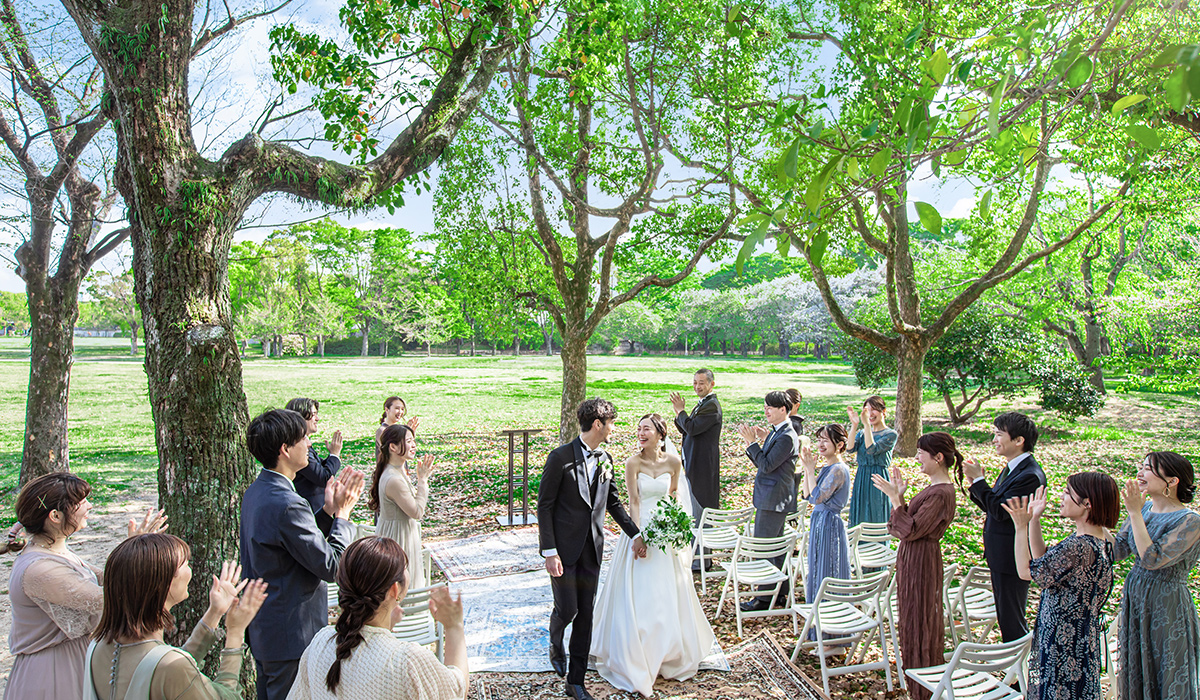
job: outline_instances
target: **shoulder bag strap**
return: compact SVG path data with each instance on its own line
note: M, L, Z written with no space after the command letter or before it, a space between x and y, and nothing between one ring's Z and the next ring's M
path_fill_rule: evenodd
M157 666L163 657L171 651L175 651L175 647L165 644L161 644L156 646L140 661L135 670L125 695L125 700L149 700L152 679Z

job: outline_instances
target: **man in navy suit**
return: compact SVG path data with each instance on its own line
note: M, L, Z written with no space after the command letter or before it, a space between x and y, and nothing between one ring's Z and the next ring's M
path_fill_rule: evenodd
M561 676L566 676L566 694L577 700L593 700L584 685L592 634L594 601L599 580L604 539L603 521L606 510L633 541L632 546L635 557L644 557L647 549L638 529L621 503L613 475L611 456L599 447L610 435L616 415L614 407L606 400L597 398L584 401L576 411L582 433L575 439L551 452L546 461L539 490L537 511L540 547L551 580L554 605L549 624L550 640L549 654L552 667ZM569 663L563 645L564 630L572 623Z
M998 620L1002 641L1007 642L1022 638L1028 631L1025 616L1029 583L1020 578L1015 564L1015 525L1003 506L1008 499L1034 495L1038 488L1046 485L1046 477L1032 453L1038 437L1036 425L1027 415L1008 411L994 418L994 443L997 453L1008 461L991 487L987 484L982 466L973 457L964 463L964 476L971 481L968 491L970 498L987 514L983 534L986 561L990 571Z
M782 537L788 514L796 511L795 465L799 455L799 442L789 417L792 403L784 391L773 391L766 394L764 411L771 430L758 426L742 425L737 429L746 444L746 453L757 468L754 485L752 502L756 510L753 537ZM771 596L762 596L742 604L743 611L748 612L769 609L771 604ZM787 596L787 582L780 589L780 596ZM782 567L785 556L775 559L776 566Z
M256 666L258 700L284 700L293 684L302 654L315 635L329 621L326 583L334 580L341 554L353 540L355 530L348 518L363 489L363 473L348 468L326 484L323 507L314 514L308 502L297 493L294 482L297 473L308 467L309 436L305 419L293 410L270 410L253 419L247 430L247 447L264 468L244 494L241 506L240 557L244 577L263 579L268 584L266 601L246 632Z
M315 448L310 442L307 455L308 467L297 472L294 482L297 491L305 500L309 502L314 514L323 508L325 487L331 478L337 474L341 467L340 454L343 442L342 431L336 430L327 442L328 456L321 460ZM319 415L319 404L317 400L305 397L291 399L284 408L298 413L305 419L309 436L318 431Z

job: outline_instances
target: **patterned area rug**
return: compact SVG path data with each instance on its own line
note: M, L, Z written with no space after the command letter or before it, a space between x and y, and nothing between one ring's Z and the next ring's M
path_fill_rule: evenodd
M548 573L540 571L461 582L451 588L462 593L469 667L473 671L518 672L544 672L552 670L548 660L548 621L553 602ZM701 669L724 669L728 667L719 645L715 645L701 665ZM601 568L601 587L607 577L608 561Z
M661 699L752 700L766 699L789 700L829 700L799 669L790 663L787 655L768 632L762 632L727 652L729 672L703 670L688 681L658 680L654 687L654 697ZM564 696L564 681L553 673L525 674L472 672L470 697L476 700L556 700ZM587 681L588 689L597 700L641 700L640 694L616 690L597 675L589 674Z
M503 531L456 540L427 543L433 559L451 582L514 574L543 569L543 559L540 554L538 543L538 531L536 526ZM609 559L618 537L606 529L604 558Z

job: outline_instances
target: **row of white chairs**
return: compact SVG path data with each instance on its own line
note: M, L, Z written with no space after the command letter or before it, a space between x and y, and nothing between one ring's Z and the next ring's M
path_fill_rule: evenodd
M424 646L432 645L440 661L444 656L444 631L441 625L434 620L429 609L429 600L433 592L439 588L445 588L447 584L442 583L415 589L409 589L400 605L403 615L392 631L395 638ZM423 547L421 552L424 577L426 582L432 581L432 559L429 547ZM327 601L330 609L338 607L339 588L336 583L327 583ZM355 540L376 534L376 526L358 523L356 527Z

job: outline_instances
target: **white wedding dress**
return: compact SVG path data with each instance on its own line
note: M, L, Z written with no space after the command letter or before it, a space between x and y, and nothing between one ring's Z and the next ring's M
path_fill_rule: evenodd
M628 536L622 535L613 555L606 583L599 593L593 616L594 624L591 650L599 674L616 688L650 697L657 676L684 681L692 677L713 646L714 635L697 597L690 568L691 552L665 551L651 545L645 558L635 560ZM641 498L640 528L648 522L659 500L668 496L671 476L666 473L655 478L639 473L637 483Z

